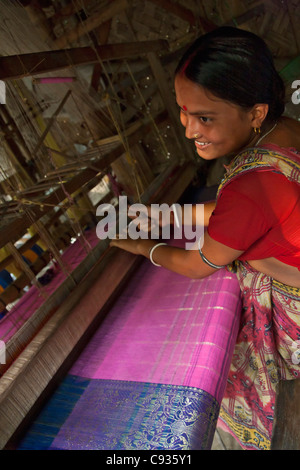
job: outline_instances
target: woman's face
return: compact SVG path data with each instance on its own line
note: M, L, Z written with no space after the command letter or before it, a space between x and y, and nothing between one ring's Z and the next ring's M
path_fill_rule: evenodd
M186 129L186 137L194 140L197 152L199 156L206 160L212 160L232 153L236 153L244 147L251 144L252 139L256 137L253 132L252 117L251 112L246 111L236 105L223 100L215 96L209 91L189 80L182 74L178 74L175 79L175 86L176 98L180 111L180 118L181 122Z

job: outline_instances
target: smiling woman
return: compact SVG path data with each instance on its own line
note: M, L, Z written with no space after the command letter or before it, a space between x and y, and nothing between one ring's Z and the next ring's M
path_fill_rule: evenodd
M150 240L114 240L112 244L129 251L149 257L154 264L193 278L204 278L226 265L228 270L235 271L240 284L243 306L242 320L221 410L219 423L236 438L243 448L270 449L277 384L279 380L299 378L300 365L293 362L295 342L300 338L300 158L300 123L282 116L284 111L284 85L274 66L271 55L263 40L251 33L235 28L224 27L202 36L189 48L179 63L175 75L176 100L180 110L180 120L186 131L186 137L193 140L199 157L210 161L224 156L231 156L231 162L219 187L215 203L205 205L204 216L207 225L202 249L188 250L159 244L154 251L157 242ZM195 216L193 223L198 224Z
M254 127L261 128L260 124L264 119L268 111L267 104L256 105L253 109L246 111L239 106L216 97L209 91L203 87L193 82L181 73L177 73L175 80L175 89L177 102L180 108L180 118L181 122L186 129L186 138L194 140L197 152L203 159L209 160L218 158L231 153L236 153L241 149L250 143L255 136Z
M178 64L175 72L176 76L180 75L185 77L195 84L211 92L213 96L249 111L256 103L266 103L269 108L265 123L275 122L282 114L285 107L285 96L284 85L274 66L272 56L264 41L254 34L237 28L223 27L198 38L185 53Z

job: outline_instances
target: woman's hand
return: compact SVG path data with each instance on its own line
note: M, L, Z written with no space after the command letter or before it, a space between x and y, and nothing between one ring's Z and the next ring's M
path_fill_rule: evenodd
M149 206L142 206L141 208L137 209L138 203L128 208L128 216L131 220L129 226L135 226L137 230L144 234L148 234L153 233L157 236L161 236L162 230L169 226L174 224L174 215L173 211L169 209L165 212L165 216L163 216L163 211L158 207L156 207L160 205L156 204ZM150 234L148 238L151 238Z

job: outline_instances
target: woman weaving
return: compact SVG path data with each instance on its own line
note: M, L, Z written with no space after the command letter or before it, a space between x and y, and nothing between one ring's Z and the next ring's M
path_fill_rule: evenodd
M243 311L239 333L220 414L219 423L233 434L244 448L270 448L277 381L297 378L300 371L298 361L292 361L296 341L300 339L300 153L300 123L282 116L284 111L284 86L274 67L271 55L264 42L254 34L234 28L219 28L195 41L180 61L175 73L175 91L181 122L186 130L186 138L194 140L197 153L202 159L211 160L227 155L232 157L224 178L219 187L216 203L205 205L205 222L207 226L202 247L198 250L186 250L148 240L113 240L110 244L149 258L154 263L181 274L194 278L203 278L224 267L235 271L240 284L243 302Z

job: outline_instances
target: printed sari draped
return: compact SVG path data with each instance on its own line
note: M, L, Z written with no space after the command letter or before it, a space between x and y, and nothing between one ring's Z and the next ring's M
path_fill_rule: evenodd
M300 359L298 355L300 341L300 289L283 284L252 268L247 262L238 260L227 269L236 272L242 294L243 307L240 328L220 412L218 426L232 434L244 449L255 449L270 450L277 383L281 380L295 379L300 377ZM300 160L295 151L283 149L278 153L276 146L266 146L266 148L251 149L238 155L227 169L227 173L218 190L218 195L231 180L243 172L252 171L263 166L271 167L275 171L282 173L291 181L300 183Z

